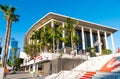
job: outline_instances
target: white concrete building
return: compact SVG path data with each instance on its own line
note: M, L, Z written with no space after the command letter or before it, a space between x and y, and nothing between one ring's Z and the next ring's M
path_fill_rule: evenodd
M54 26L54 23L52 22L56 22L60 24L61 24L64 28L66 24L65 24L67 20L67 18L71 18L73 21L73 23L77 23L75 22L79 21L79 24L76 30L76 32L79 36L82 41L82 42L79 43L77 48L80 50L85 50L89 47L93 47L96 48L96 52L98 52L100 54L102 51L102 49L109 49L109 43L111 43L112 47L111 51L112 50L114 53L115 49L114 40L113 33L117 31L117 29L115 28L110 27L94 23L78 19L67 16L62 15L50 12L51 13L49 13L42 18L32 25L32 26L28 31L26 34L25 39L25 44L28 43L30 43L31 39L30 41L30 38L33 33L33 31L40 29L40 28L48 25L52 27ZM106 38L110 36L111 38L111 42L108 42L108 38ZM61 48L64 48L64 43L62 43ZM63 36L64 37L65 37L64 33Z

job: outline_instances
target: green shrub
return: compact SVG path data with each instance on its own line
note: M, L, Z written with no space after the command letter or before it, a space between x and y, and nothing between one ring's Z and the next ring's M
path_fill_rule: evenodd
M111 53L113 52L109 49L103 49L102 51L102 55L112 54Z
M90 53L90 57L95 57L96 56L96 52L90 52L89 55Z
M93 47L88 47L87 50L87 52L89 52L90 57L95 57L96 55L95 48Z

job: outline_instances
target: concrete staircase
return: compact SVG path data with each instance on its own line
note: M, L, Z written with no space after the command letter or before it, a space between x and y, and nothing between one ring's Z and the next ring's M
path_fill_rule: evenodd
M120 54L109 54L111 55L106 55L97 57L93 57L89 59L73 69L69 71L65 72L61 72L59 75L59 73L52 79L120 79L120 73L114 73L116 72L120 72ZM63 74L65 75L62 75Z
M91 79L120 79L120 73L117 73L113 72L115 73L111 72L98 72L93 76L92 75Z
M106 55L97 57L93 57L89 59L83 63L73 69L74 70L88 71L96 71L100 70L100 68L110 60L113 56L111 53L110 55Z
M90 78L97 73L95 72L87 72L79 79L86 79Z
M82 79L120 79L119 75L120 77L120 56L119 55L117 56L118 55L114 56L110 59L108 60L110 61L108 61L104 64L103 65L100 69L99 71L95 72L87 72L81 77L79 78ZM106 61L105 58L104 60ZM93 68L95 67L94 65ZM117 73L116 74L116 72L117 72Z

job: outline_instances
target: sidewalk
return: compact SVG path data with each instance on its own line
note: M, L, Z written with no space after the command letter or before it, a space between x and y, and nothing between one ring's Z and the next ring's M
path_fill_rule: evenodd
M18 72L15 74L10 74L6 75L6 78L4 79L45 79L43 77L39 77L33 78L32 76L34 75L32 73L26 72Z

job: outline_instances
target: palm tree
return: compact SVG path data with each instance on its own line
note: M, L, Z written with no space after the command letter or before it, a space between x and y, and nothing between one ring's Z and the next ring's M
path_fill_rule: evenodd
M72 46L72 51L73 51L74 46L78 45L76 44L80 42L79 37L76 33L75 35L76 26L77 27L79 23L78 20L74 26L73 23L73 22L71 18L67 18L66 29L66 40L67 40L69 41L65 44L68 44L68 46Z
M39 31L33 31L33 33L30 39L32 40L32 44L36 44L38 39L39 39L38 34L39 36Z
M35 31L33 31L33 33L30 39L32 40L32 44L38 46L40 49L40 53L41 51L45 52L46 51L47 52L50 47L53 47L51 46L52 42L51 39L52 41L52 32L53 32L52 28L48 26L45 26L40 29Z
M54 26L55 29L54 28L55 31L54 35L55 37L56 46L57 52L58 54L59 45L60 41L63 42L62 32L63 28L61 25L55 25L55 28Z
M49 47L49 45L50 47L53 41L52 40L52 33L53 31L51 27L49 26L45 26L41 28L40 31L40 41L42 45L43 49L43 51L46 51L47 52Z
M5 18L7 22L6 27L6 33L5 37L4 48L3 61L3 67L5 67L7 55L8 53L8 48L10 39L12 24L12 22L17 22L18 20L19 15L16 15L15 12L16 8L15 8L11 6L9 8L5 3L4 5L0 5L0 8L1 10L4 14L4 18Z

